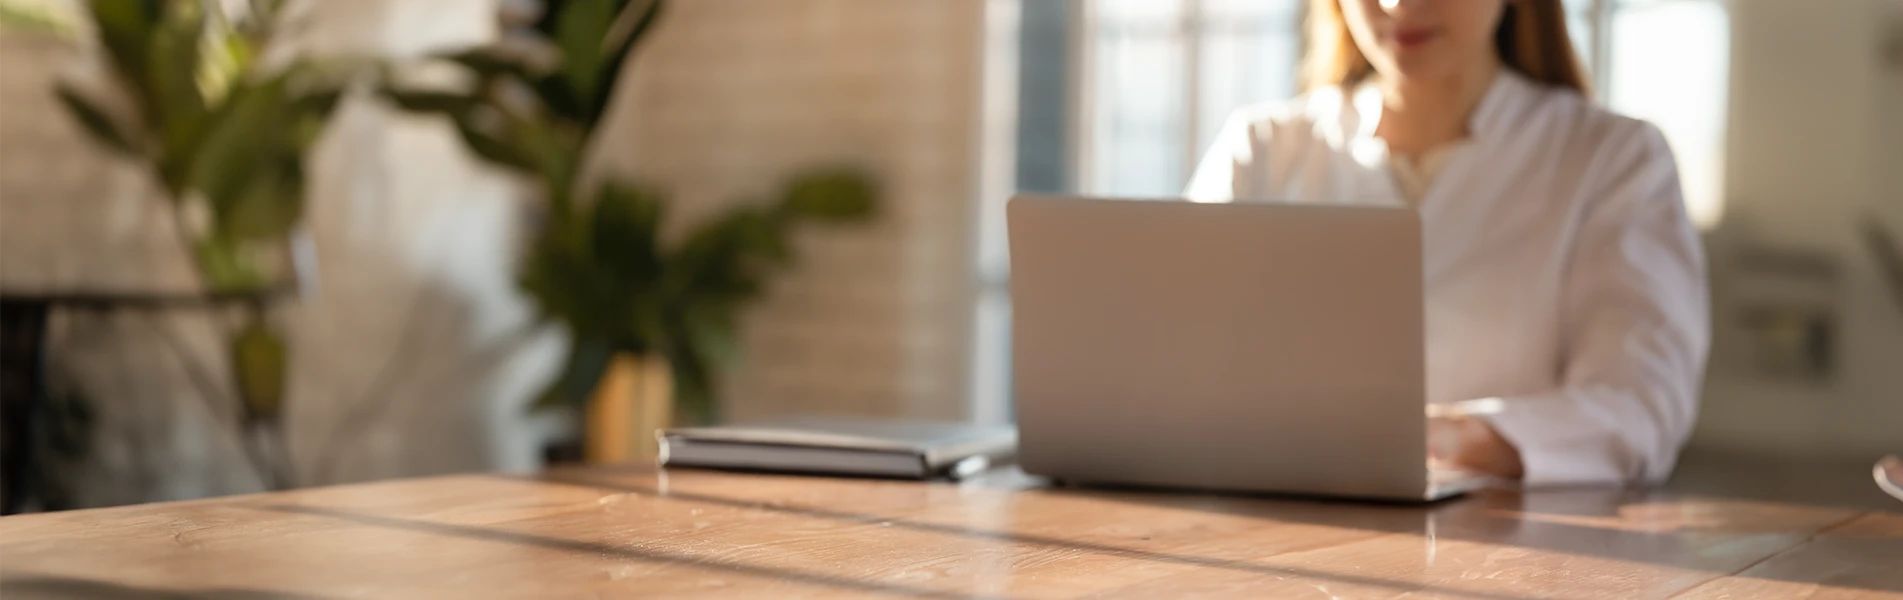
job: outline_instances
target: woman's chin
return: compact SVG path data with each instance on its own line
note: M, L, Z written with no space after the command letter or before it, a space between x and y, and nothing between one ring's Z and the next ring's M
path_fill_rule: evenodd
M1455 76L1463 70L1459 62L1446 57L1423 51L1411 56L1404 54L1395 58L1394 77L1403 82L1429 82L1444 81Z

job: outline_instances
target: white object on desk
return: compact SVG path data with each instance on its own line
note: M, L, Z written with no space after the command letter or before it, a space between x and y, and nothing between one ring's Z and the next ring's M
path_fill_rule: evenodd
M1903 501L1903 477L1899 477L1897 473L1903 473L1903 459L1893 455L1883 458L1873 469L1873 475L1879 487L1892 496Z
M1425 405L1426 415L1430 418L1452 418L1482 416L1499 414L1505 411L1505 400L1497 397L1458 402L1446 403L1431 403Z

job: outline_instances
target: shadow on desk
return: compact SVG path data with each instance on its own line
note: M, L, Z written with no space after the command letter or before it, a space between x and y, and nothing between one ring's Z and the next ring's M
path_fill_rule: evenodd
M1875 484L1871 471L1876 458L1832 461L1803 460L1693 451L1682 457L1675 475L1664 489L1683 494L1734 499L1892 512L1903 512L1903 503L1885 493Z
M1827 560L1832 556L1864 556L1885 564L1893 556L1903 565L1903 537L1892 535L1830 537L1826 534L1857 520L1861 513L1814 506L1752 502L1689 495L1669 490L1566 490L1546 492L1488 492L1445 504L1413 506L1097 489L1049 489L1032 482L1006 492L1018 498L998 500L1004 511L1041 497L1060 501L1087 500L1094 506L1122 505L1160 509L1151 514L1139 509L1132 515L1162 515L1186 510L1262 521L1267 525L1285 524L1361 530L1392 544L1392 536L1420 537L1430 544L1456 542L1523 548L1704 573L1711 579L1739 574L1792 551L1813 552L1806 560ZM575 485L630 494L938 534L1249 573L1271 577L1296 576L1358 583L1352 575L1316 572L1227 556L1205 556L1179 550L1144 550L1136 538L1113 544L1078 531L1004 529L894 515L682 491L664 491L616 478L578 472L545 474L538 481ZM1829 585L1903 594L1903 577L1865 577L1858 573L1820 572L1814 568L1772 569L1744 573L1757 578L1810 584L1818 577L1846 576ZM1014 521L994 515L990 523Z
M0 574L0 597L9 600L181 600L313 600L317 597L275 592L244 590L169 590L135 587L77 578L6 574Z

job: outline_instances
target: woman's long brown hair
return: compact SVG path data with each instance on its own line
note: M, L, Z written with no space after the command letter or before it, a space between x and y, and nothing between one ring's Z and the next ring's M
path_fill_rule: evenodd
M1495 48L1504 64L1539 82L1574 90L1585 96L1591 96L1591 86L1583 65L1574 51L1561 0L1511 0L1495 34ZM1309 8L1308 37L1304 70L1305 85L1310 89L1332 85L1353 86L1374 74L1374 68L1355 44L1338 2L1355 0L1311 0Z

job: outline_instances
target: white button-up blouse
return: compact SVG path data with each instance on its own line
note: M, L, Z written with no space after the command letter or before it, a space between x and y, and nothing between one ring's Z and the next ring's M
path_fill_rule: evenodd
M1424 227L1428 381L1428 403L1501 397L1505 411L1487 418L1521 453L1528 485L1647 483L1667 478L1694 422L1709 337L1707 286L1700 240L1684 209L1676 164L1660 131L1645 122L1613 114L1571 91L1542 85L1506 68L1492 84L1469 122L1470 138L1451 148L1416 202ZM1382 112L1379 89L1366 85L1351 94L1327 87L1287 103L1247 109L1231 120L1193 178L1186 196L1200 202L1256 201L1406 204L1391 167L1386 143L1373 135Z

